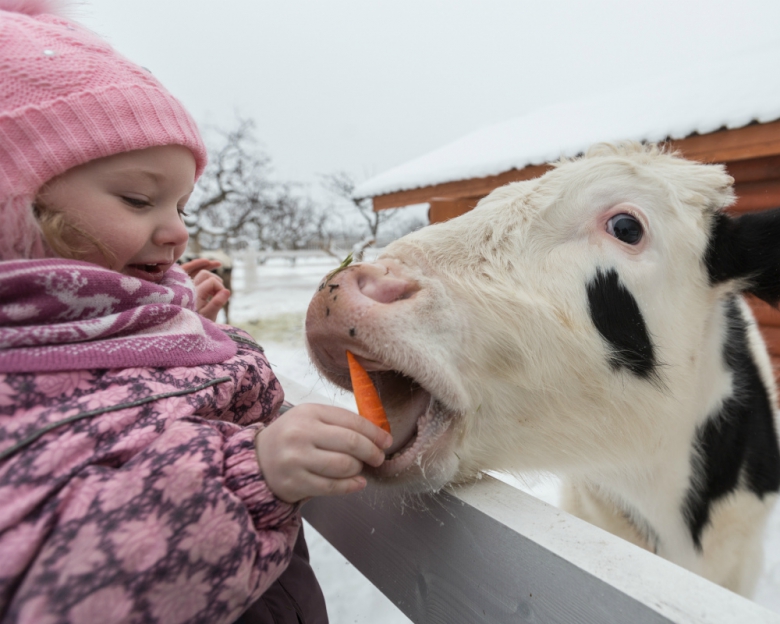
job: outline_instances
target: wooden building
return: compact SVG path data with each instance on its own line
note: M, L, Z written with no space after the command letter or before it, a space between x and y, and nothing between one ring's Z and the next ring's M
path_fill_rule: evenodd
M447 220L471 210L481 198L503 184L539 177L550 168L548 164L561 156L574 156L598 141L636 140L669 143L688 158L709 163L723 163L734 178L737 201L731 212L736 213L780 207L780 79L771 79L780 63L780 48L704 67L691 69L644 85L634 86L583 101L554 106L479 131L363 183L356 191L359 196L372 197L375 211L428 202L430 223ZM751 302L772 355L778 380L780 376L780 312L758 300Z

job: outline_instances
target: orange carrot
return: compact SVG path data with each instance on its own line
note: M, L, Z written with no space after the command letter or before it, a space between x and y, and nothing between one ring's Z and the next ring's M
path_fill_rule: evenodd
M351 380L359 414L378 426L390 433L390 426L384 409L376 389L366 370L361 365L350 351L346 351Z

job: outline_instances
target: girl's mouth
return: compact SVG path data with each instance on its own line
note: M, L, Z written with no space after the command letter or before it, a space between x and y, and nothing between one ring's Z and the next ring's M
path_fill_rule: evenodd
M166 270L171 264L132 264L126 266L125 274L148 281L159 283L162 279Z

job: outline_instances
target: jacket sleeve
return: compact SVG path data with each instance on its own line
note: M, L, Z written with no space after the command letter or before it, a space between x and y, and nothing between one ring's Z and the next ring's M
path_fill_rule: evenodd
M230 336L241 338L236 356L224 366L233 368L232 374L237 381L234 387L225 387L221 389L223 396L217 398L216 403L208 406L202 413L207 417L220 419L242 425L247 425L260 422L267 424L273 421L279 415L279 411L284 399L284 392L268 361L262 348L246 334L237 330Z
M271 586L241 617L235 624L328 624L329 620L324 596L309 561L309 554L302 526L295 545L291 562L284 572Z
M276 498L265 484L255 455L254 438L262 424L243 427L227 422L191 416L160 420L159 414L145 411L129 414L120 412L81 422L45 437L0 469L0 550L0 621L26 623L127 622L173 624L181 622L233 622L283 572L291 557L300 523L299 509ZM128 429L111 444L102 443L107 430L124 428ZM166 410L165 403L154 408Z

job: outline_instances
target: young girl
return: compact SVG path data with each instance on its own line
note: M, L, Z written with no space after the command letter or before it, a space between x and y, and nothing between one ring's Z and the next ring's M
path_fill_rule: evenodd
M391 437L355 414L335 407L299 405L278 418L284 395L259 346L244 333L215 325L196 312L194 284L175 263L188 241L181 214L207 156L195 125L183 107L145 70L130 63L81 26L48 13L44 1L0 0L0 563L0 621L5 622L235 622L327 621L321 597L306 560L305 544L298 540L301 502L311 496L349 493L363 488L362 464L380 465Z

